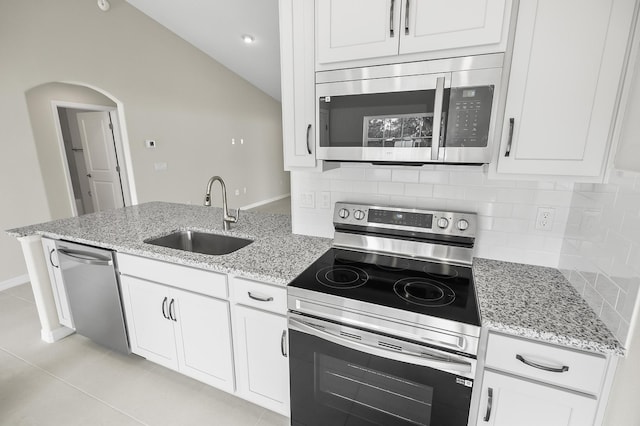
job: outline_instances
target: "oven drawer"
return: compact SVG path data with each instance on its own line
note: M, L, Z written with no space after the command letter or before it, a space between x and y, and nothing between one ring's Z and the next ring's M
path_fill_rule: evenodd
M516 337L490 333L488 343L486 359L486 367L492 368L536 380L595 395L599 394L604 376L606 371L607 359L603 356L523 339Z
M272 312L283 315L287 313L287 306L286 287L280 287L267 284L242 278L234 277L231 282L231 287L236 303L245 305Z

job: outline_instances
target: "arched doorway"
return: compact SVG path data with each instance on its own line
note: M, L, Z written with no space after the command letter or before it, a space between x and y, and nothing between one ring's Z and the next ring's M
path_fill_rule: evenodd
M58 82L51 82L33 88L26 92L26 97L37 150L50 208L54 218L72 216L130 205L136 202L128 142L123 121L124 117L122 104L104 91L82 84Z

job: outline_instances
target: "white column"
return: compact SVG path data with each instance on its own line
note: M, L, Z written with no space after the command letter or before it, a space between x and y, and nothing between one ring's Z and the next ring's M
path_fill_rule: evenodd
M42 340L51 343L56 341L72 333L74 331L61 325L60 326L49 276L43 251L41 237L38 235L32 235L18 238L22 248L32 288L41 326L41 336Z

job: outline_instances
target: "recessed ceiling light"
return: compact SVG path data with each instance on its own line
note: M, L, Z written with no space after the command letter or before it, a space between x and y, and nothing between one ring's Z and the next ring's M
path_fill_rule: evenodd
M244 42L244 43L249 44L253 43L255 40L255 39L252 35L246 34L245 34L241 36L241 37Z

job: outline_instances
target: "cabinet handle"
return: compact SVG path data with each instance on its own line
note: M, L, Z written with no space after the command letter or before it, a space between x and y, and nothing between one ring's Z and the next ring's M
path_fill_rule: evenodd
M515 119L510 117L509 122L509 133L507 146L505 154L505 157L509 157L512 145L513 137L514 125Z
M274 300L274 298L270 296L257 296L252 294L251 291L247 291L248 295L251 299L263 302L270 302Z
M288 355L286 349L286 338L287 330L283 330L281 338L281 351L282 355L286 358Z
M166 311L167 309L167 302L168 298L166 297L164 297L162 304L162 312L163 316L165 319L169 319L169 316Z
M516 354L516 359L529 366L546 371L551 372L557 373L561 373L565 372L569 370L569 366L563 366L558 368L545 366L540 364L535 363L531 361L527 360L522 356L518 354Z
M490 418L491 414L492 406L493 393L493 389L490 387L488 388L488 392L487 409L484 418L483 417L484 422L488 422Z
M313 153L312 152L310 146L310 131L312 126L310 123L307 127L306 136L306 142L307 150L309 155Z
M55 265L53 262L52 257L52 255L55 250L56 249L51 249L49 253L49 257L50 263L53 267L58 268L59 268L59 265Z
M391 0L390 13L390 38L394 38L394 6L395 0Z
M431 150L431 159L435 161L439 159L440 144L441 126L444 92L445 77L438 77L436 80L436 90L434 104L433 124Z
M405 17L405 35L409 35L409 10L410 4L409 0L406 0Z
M177 319L175 315L175 308L174 310L175 299L171 299L171 301L169 305L169 319L174 320L172 321L177 322Z

